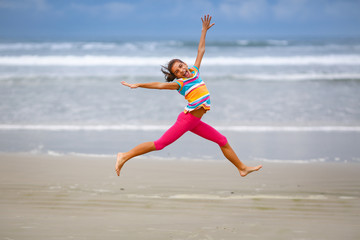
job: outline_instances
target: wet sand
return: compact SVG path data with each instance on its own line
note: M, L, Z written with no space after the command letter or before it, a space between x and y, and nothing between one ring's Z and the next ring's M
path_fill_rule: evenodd
M236 169L228 161L192 161L145 159L134 159L126 164L121 172L121 176L117 177L114 170L115 158L90 158L75 156L59 156L12 154L0 154L0 239L125 239L251 239L360 239L360 233L360 163L314 163L304 164L264 163L263 169L244 178L240 177ZM254 165L260 162L247 162Z

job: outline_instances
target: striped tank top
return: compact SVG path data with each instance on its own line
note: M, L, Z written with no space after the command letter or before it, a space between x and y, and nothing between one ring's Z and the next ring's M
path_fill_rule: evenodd
M202 107L206 110L210 110L210 94L204 82L199 75L199 70L195 65L189 69L193 76L189 78L183 78L175 80L175 81L179 86L178 92L185 97L189 104L185 107L185 112L189 112Z

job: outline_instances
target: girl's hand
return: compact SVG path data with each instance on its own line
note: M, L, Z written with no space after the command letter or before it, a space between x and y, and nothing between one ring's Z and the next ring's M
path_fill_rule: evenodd
M201 18L202 22L202 29L207 31L207 30L211 28L215 23L210 24L211 22L212 17L208 15L204 15L204 18Z
M211 25L211 21L212 17L208 15L204 15L204 18L201 18L202 22L202 28L201 35L198 48L198 53L194 65L198 68L200 68L201 62L205 52L205 42L206 38L207 30L211 28L215 23L212 23Z
M123 85L131 88L132 89L138 88L138 84L130 84L124 81L121 81L121 85L122 83Z

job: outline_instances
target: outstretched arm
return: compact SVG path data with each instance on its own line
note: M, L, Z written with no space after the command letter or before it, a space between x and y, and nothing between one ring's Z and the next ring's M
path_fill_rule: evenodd
M199 44L198 49L197 57L194 65L198 68L200 68L201 63L203 56L205 52L205 43L206 35L207 31L216 23L212 23L211 25L211 19L212 17L208 15L205 15L204 18L201 18L202 22L202 28L200 40Z
M140 88L157 89L178 90L179 86L177 83L173 82L168 82L164 83L162 82L158 82L142 83L130 84L124 81L120 82L125 86L129 87L133 89L140 87Z

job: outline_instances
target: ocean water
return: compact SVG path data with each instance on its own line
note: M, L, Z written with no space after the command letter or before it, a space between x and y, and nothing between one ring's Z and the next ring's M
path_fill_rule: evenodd
M121 85L119 81L138 82L165 81L159 67L173 58L179 58L192 66L197 52L197 41L148 41L59 42L0 42L0 152L27 152L53 154L77 154L112 155L119 151L125 151L143 141L155 141L173 122L187 103L176 91L137 89L132 90ZM360 39L309 39L243 39L224 41L208 41L200 72L211 93L212 109L203 119L224 133L242 158L264 161L310 162L315 161L360 161ZM219 149L214 145L189 133L177 142L160 152L153 152L151 156L166 158L222 159Z

